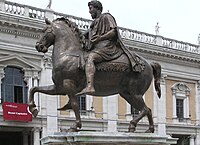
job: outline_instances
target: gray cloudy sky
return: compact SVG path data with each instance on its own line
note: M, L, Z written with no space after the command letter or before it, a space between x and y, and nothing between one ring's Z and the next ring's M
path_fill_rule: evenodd
M103 12L109 11L116 19L118 26L124 27L152 34L155 34L155 26L157 22L159 22L160 30L160 35L169 38L175 39L181 41L188 42L193 44L197 44L197 39L200 32L200 0L122 0L100 0L103 5ZM52 0L52 9L57 12L68 14L85 18L91 19L88 10L87 3L91 0ZM14 2L29 5L36 7L42 8L46 8L50 0L7 0Z

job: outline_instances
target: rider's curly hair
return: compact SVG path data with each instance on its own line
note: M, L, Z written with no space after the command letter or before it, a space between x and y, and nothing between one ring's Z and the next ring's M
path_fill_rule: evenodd
M103 8L102 3L100 1L96 0L91 0L93 1L88 2L88 6L92 5L95 9L96 8L102 12Z

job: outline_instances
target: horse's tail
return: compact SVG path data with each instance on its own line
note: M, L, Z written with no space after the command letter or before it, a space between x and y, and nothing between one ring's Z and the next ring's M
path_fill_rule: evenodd
M161 97L161 89L160 85L161 73L161 65L159 63L153 62L150 64L153 69L154 83L155 89L159 98Z

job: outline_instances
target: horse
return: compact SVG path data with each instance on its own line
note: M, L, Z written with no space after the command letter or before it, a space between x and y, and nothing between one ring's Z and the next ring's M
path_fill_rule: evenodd
M68 130L70 132L76 132L80 130L82 126L80 114L79 105L76 94L84 88L86 84L86 78L84 69L81 67L82 57L87 52L83 49L86 41L85 42L82 34L81 36L81 31L75 23L66 18L58 18L52 21L45 19L46 27L42 31L41 37L35 46L38 52L46 53L49 47L53 45L52 56L52 76L53 84L46 86L40 86L32 87L29 92L29 109L35 118L38 113L34 99L34 93L38 92L50 95L68 95L69 99L69 104L74 112L76 121L70 127ZM145 69L141 72L135 72L130 69L114 70L97 69L95 74L95 78L94 82L95 92L94 96L98 96L109 97L109 95L119 94L122 97L132 106L140 112L138 116L132 119L129 124L128 131L133 133L136 129L136 124L145 116L147 116L149 123L149 128L145 131L149 133L154 133L154 124L151 109L147 107L143 99L143 96L151 84L152 80L154 80L155 89L159 98L161 97L160 81L161 75L161 67L159 63L154 62L148 63L145 59L141 57L145 64ZM131 67L127 56L123 54L121 62L127 62L129 68ZM103 62L104 64L110 62Z

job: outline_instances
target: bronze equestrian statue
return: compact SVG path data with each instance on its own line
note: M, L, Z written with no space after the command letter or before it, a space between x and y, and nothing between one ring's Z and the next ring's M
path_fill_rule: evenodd
M95 64L103 62L110 61L116 59L121 56L124 51L129 57L130 52L124 46L121 40L117 29L117 25L115 20L113 16L109 13L106 13L102 14L102 10L103 10L102 4L98 1L95 0L88 3L89 11L91 15L92 19L94 19L93 23L90 26L90 30L86 31L85 36L88 40L89 44L87 48L88 53L88 57L86 61L85 70L87 82L87 86L80 92L76 95L88 94L93 95L95 91L95 89L93 85L94 80L95 68ZM133 67L133 71L136 71L141 72L144 68L144 64L141 60L140 62L139 56L137 60L135 55L133 51L132 50L132 55L128 58L133 60L131 62Z
M91 26L89 31L84 37L79 29L76 24L65 18L59 18L51 22L45 18L46 25L47 24L40 39L36 44L36 48L38 52L46 53L51 45L53 45L52 58L52 63L53 67L52 72L52 78L54 85L34 87L30 89L29 98L29 109L36 118L38 111L34 102L34 93L37 92L44 93L50 95L68 95L70 100L68 104L63 108L72 108L75 113L76 120L74 124L70 127L69 131L78 131L78 129L82 127L79 109L79 104L76 97L82 94L92 94L96 96L107 96L119 93L127 102L141 112L137 117L130 121L129 132L134 132L137 124L146 114L149 122L149 129L145 132L154 132L154 126L151 109L147 107L142 97L145 93L151 84L152 79L154 78L154 85L159 98L161 97L160 83L161 73L161 66L157 63L147 63L145 59L139 56L132 51L127 49L122 42L118 32L115 20L110 14L101 14L102 9L89 2L88 3L91 15L95 19ZM92 29L97 29L95 23L99 23L100 27L102 25L110 24L108 27L102 28L101 33ZM97 22L97 19L101 18L106 20ZM89 79L90 75L94 75L92 79ZM85 37L90 39L89 43L85 38ZM94 35L93 32L97 32L97 36ZM106 50L111 48L111 52ZM105 34L105 37L99 34ZM109 52L111 57L109 59ZM85 64L85 58L87 59Z

